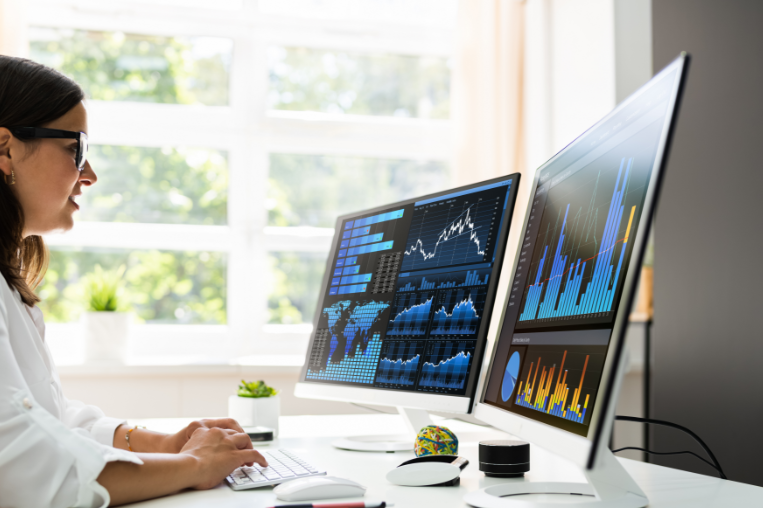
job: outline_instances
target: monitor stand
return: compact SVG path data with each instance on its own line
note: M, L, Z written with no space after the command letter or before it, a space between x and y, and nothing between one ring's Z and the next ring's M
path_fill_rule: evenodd
M591 498L574 504L576 508L641 508L647 506L648 498L608 448L602 451L594 469L583 471L589 483L535 482L514 481L489 487L467 494L464 498L465 503L478 508L502 508L515 507L538 508L559 508L558 503L540 501L536 502L531 499L514 497L530 494L548 494L578 496L585 496Z
M332 442L333 447L347 450L371 452L385 452L389 453L403 451L412 451L414 447L415 438L421 428L433 424L427 411L420 409L405 408L397 406L397 409L402 416L408 428L408 434L404 435L388 435L356 436L338 439Z

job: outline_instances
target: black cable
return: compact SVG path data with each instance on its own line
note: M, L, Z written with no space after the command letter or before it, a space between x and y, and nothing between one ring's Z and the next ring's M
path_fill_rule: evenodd
M712 463L693 452L689 451L663 452L657 452L638 447L626 447L615 450L612 450L613 453L617 453L622 451L631 450L635 450L655 455L671 455L686 454L690 454L694 456L708 465L718 472L719 474L723 475L723 472L720 470Z
M661 420L618 415L614 418L620 421L624 421L660 425L680 430L690 435L704 450L711 459L713 463L712 465L704 459L701 459L709 464L717 470L721 478L727 479L718 461L710 449L699 436L689 429L674 423ZM667 455L671 454L688 453L694 455L698 458L702 458L692 452L653 452L646 450L640 450L653 454L660 454Z

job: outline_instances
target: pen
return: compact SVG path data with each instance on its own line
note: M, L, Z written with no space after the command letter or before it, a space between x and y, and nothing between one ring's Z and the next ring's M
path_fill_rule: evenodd
M328 503L313 503L297 504L279 505L267 508L382 508L394 506L394 503L387 503L383 501L362 501L358 502L350 502Z

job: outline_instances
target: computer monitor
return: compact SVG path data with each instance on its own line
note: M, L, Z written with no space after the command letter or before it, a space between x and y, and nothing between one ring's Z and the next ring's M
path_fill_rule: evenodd
M583 469L590 482L579 487L557 486L550 490L597 496L596 506L645 506L648 500L608 449L618 391L626 364L623 352L625 332L639 276L689 58L684 54L537 170L503 314L475 416L488 423L575 462ZM497 496L548 491L547 486L521 482L516 489L502 486L470 495L466 502L475 506L498 506Z
M323 283L306 359L295 392L296 396L399 407L413 432L430 422L425 409L468 414L473 406L493 304L515 202L520 175L514 174L491 180L339 217ZM358 450L391 451L413 449L413 438L395 439L372 435L366 439L342 440L336 446Z

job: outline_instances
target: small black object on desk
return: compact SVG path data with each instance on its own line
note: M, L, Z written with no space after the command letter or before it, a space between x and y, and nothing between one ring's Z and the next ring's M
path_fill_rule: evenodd
M483 472L489 477L523 477L524 473L530 470L530 446L527 442L515 440L490 440L479 442L479 470Z

